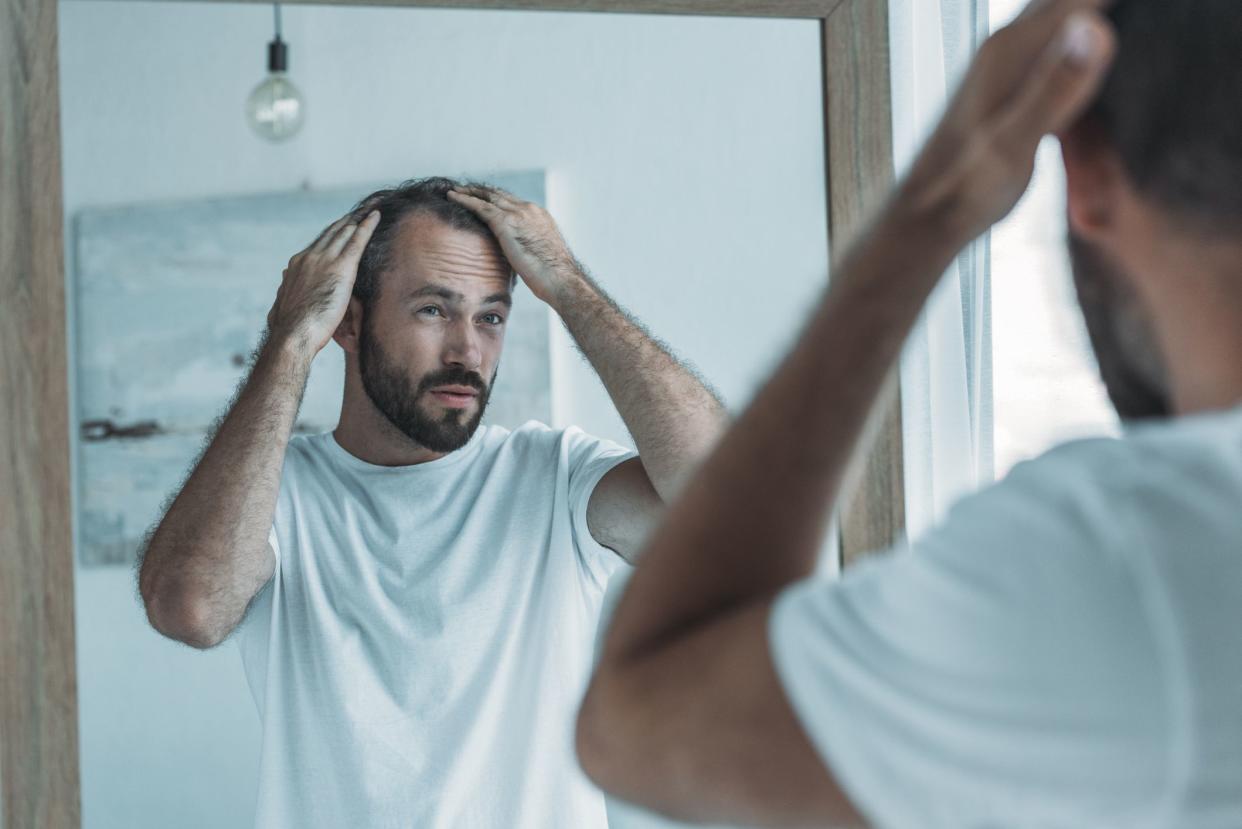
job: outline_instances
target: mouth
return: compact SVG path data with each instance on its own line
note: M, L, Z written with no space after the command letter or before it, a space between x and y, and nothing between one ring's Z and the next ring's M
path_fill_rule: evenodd
M479 394L478 390L464 386L444 386L430 389L433 397L444 405L452 407L466 407L475 400Z

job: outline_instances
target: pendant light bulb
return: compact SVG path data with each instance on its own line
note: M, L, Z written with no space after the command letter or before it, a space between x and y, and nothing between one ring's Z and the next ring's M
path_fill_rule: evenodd
M262 137L273 142L285 141L297 134L303 124L305 108L301 93L288 77L288 45L280 38L280 7L275 5L276 29L275 38L268 44L268 75L251 93L247 102L247 120L253 130Z

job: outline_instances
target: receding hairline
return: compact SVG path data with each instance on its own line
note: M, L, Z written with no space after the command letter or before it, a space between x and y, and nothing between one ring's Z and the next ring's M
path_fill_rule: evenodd
M425 214L454 229L482 237L496 247L491 249L504 261L509 274L509 289L516 290L516 275L488 224L472 210L448 197L452 189L483 185L441 176L411 179L389 188L377 191L365 197L355 207L357 218L373 210L379 210L380 220L359 260L353 295L368 305L382 290L383 275L401 264L400 259L394 255L393 247L397 238L409 232L407 220Z
M486 226L480 227L464 227L458 225L438 214L433 207L425 205L418 205L410 209L398 218L395 230L398 233L405 232L408 227L417 220L422 219L418 224L426 224L428 219L435 225L460 233L472 235L486 240L500 252L499 240Z
M509 292L505 294L493 293L484 302L501 301L510 307L512 303L512 291L516 286L517 276L494 235L478 229L458 226L438 215L432 210L420 206L399 218L397 225L393 230L394 241L407 234L420 232L412 229L414 220L420 219L431 220L429 225L425 220L416 224L428 227L438 227L453 233L470 235L484 240L496 256L508 275ZM395 262L376 274L375 298L383 292L383 277L401 264Z

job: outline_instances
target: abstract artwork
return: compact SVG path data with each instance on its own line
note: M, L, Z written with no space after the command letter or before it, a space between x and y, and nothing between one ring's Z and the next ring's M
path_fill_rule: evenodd
M82 565L130 563L167 497L179 488L247 369L288 259L365 195L383 185L82 210L74 218L73 350L76 358L76 408L79 433L77 465L80 555ZM515 293L501 368L485 421L511 428L533 418L547 423L551 419L550 312L521 286ZM317 433L334 429L339 416L344 376L344 354L331 342L316 358L295 428L297 433ZM545 180L542 171L489 176L484 179L535 203L545 203Z

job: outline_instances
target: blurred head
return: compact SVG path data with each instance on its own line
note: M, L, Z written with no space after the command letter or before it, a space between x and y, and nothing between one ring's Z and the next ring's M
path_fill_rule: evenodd
M1237 55L1242 39L1242 4L1236 0L1117 0L1108 12L1118 34L1117 57L1096 101L1076 126L1061 138L1067 173L1071 262L1086 325L1112 400L1123 420L1168 416L1173 412L1171 391L1149 304L1143 300L1143 278L1178 280L1187 275L1170 272L1140 278L1141 263L1127 262L1125 252L1152 245L1152 227L1171 238L1242 242L1242 62ZM1136 216L1157 216L1155 222L1134 220Z
M442 178L415 180L368 196L354 209L358 218L377 208L382 216L361 259L349 313L337 338L347 352L355 352L362 387L373 405L390 423L415 443L436 452L451 452L463 446L478 428L496 378L515 277L491 231L474 214L445 197L449 189L464 183Z

